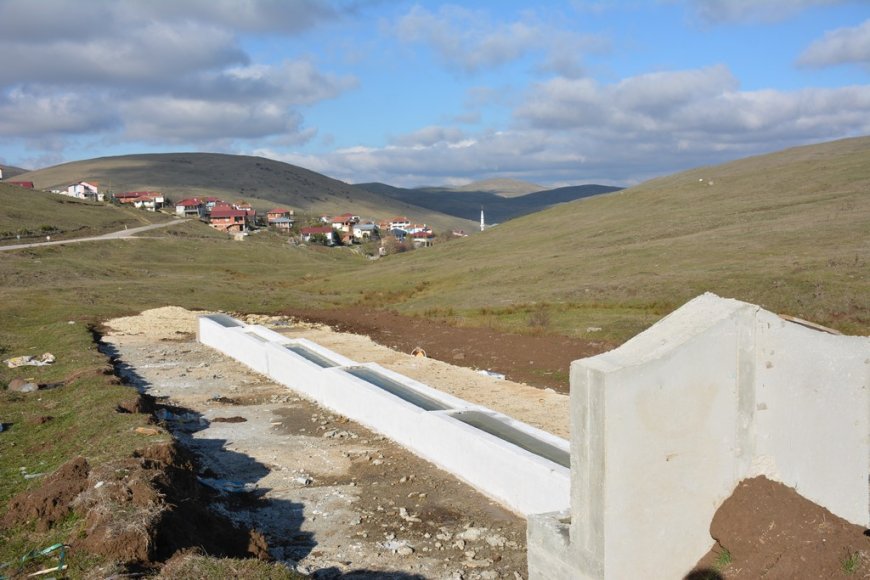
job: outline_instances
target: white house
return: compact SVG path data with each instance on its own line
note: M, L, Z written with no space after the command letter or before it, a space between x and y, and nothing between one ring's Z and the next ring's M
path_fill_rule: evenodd
M104 201L105 197L104 194L100 193L97 185L82 181L68 186L66 192L61 192L66 195L81 199L89 199L95 201Z

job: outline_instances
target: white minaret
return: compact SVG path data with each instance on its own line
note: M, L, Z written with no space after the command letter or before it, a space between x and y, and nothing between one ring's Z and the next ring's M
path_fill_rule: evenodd
M480 220L480 230L483 231L485 230L485 224L484 211L483 207L481 207Z

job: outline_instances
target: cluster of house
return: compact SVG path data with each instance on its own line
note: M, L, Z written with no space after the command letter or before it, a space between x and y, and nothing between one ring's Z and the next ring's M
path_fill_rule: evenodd
M431 227L425 224L416 224L403 215L378 222L362 220L359 216L347 213L336 216L320 216L320 225L301 228L300 235L305 242L320 241L328 245L361 243L365 241L393 238L401 242L408 240L415 246L431 246L436 236ZM243 233L258 225L264 225L289 232L294 226L294 210L282 208L276 208L266 212L265 220L258 218L256 210L247 202L241 200L230 204L216 197L193 197L184 199L174 204L175 213L179 216L199 219L207 222L215 229L230 233ZM156 212L172 204L162 193L151 191L130 191L111 195L116 203ZM105 201L105 194L99 191L97 182L81 181L51 192L91 201ZM33 182L6 181L25 188L34 189Z
M233 203L229 203L215 197L195 197L181 200L175 204L176 215L200 219L208 222L213 228L226 232L246 232L257 224L257 212L248 202L241 200ZM293 211L284 209L278 208L267 212L267 224L289 230L293 223Z
M414 224L406 217L402 216L393 218L376 223L372 221L363 221L356 215L345 213L335 217L325 216L320 217L321 226L303 227L300 231L303 240L307 242L321 236L327 245L358 243L390 236L402 241L409 239L417 246L430 246L436 236L430 227L425 224Z

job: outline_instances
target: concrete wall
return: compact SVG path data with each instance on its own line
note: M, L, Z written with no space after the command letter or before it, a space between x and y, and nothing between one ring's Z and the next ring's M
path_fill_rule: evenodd
M214 348L331 410L351 418L399 443L424 458L462 479L521 515L567 509L570 499L570 469L494 435L458 420L457 413L473 411L483 414L496 425L519 433L537 443L555 448L565 455L569 448L567 441L488 409L452 396L372 363L360 364L303 338L293 340L259 326L247 325L224 316L205 316L200 318L198 337L201 342ZM404 398L349 373L354 369L365 369L392 383ZM420 396L437 406L437 410L425 410L411 401ZM311 361L310 353L316 353L331 363L325 367ZM308 352L301 354L288 349L295 346L304 347Z
M834 336L788 322L753 305L705 293L616 350L571 364L572 484L570 512L530 516L528 532L530 578L680 578L712 545L708 530L713 514L742 479L762 474L796 488L799 493L856 524L868 525L868 455L870 451L870 338Z

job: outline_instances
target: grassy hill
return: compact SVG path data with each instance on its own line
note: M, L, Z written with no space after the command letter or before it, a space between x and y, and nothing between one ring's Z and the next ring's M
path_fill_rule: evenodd
M489 179L477 181L461 186L452 188L453 191L458 191L485 192L508 198L521 196L545 190L546 188L536 184L519 180L509 179Z
M351 212L365 218L382 219L404 214L416 221L432 224L436 229L469 228L471 222L414 206L404 201L383 197L299 167L265 158L207 153L174 153L131 155L72 162L23 174L18 178L33 181L38 189L54 189L82 180L98 182L102 188L115 192L139 190L158 190L175 200L193 196L215 196L230 201L245 199L258 209L266 210L277 205L286 205L299 212L315 215Z
M5 208L0 214L0 244L23 243L50 235L55 239L92 236L122 229L126 226L132 227L165 220L166 216L158 214L85 201L65 196L26 189L0 182L0 207Z
M3 180L15 179L19 175L20 175L29 171L22 168L0 164L0 170L2 170L2 176Z
M865 137L803 147L663 177L620 192L597 196L507 222L476 237L410 255L393 257L353 276L356 287L372 302L392 302L396 310L444 317L460 324L484 324L524 331L531 330L530 314L542 311L548 331L623 341L704 290L756 303L776 311L812 320L851 333L870 334L870 138ZM388 297L381 290L386 284L394 290Z

